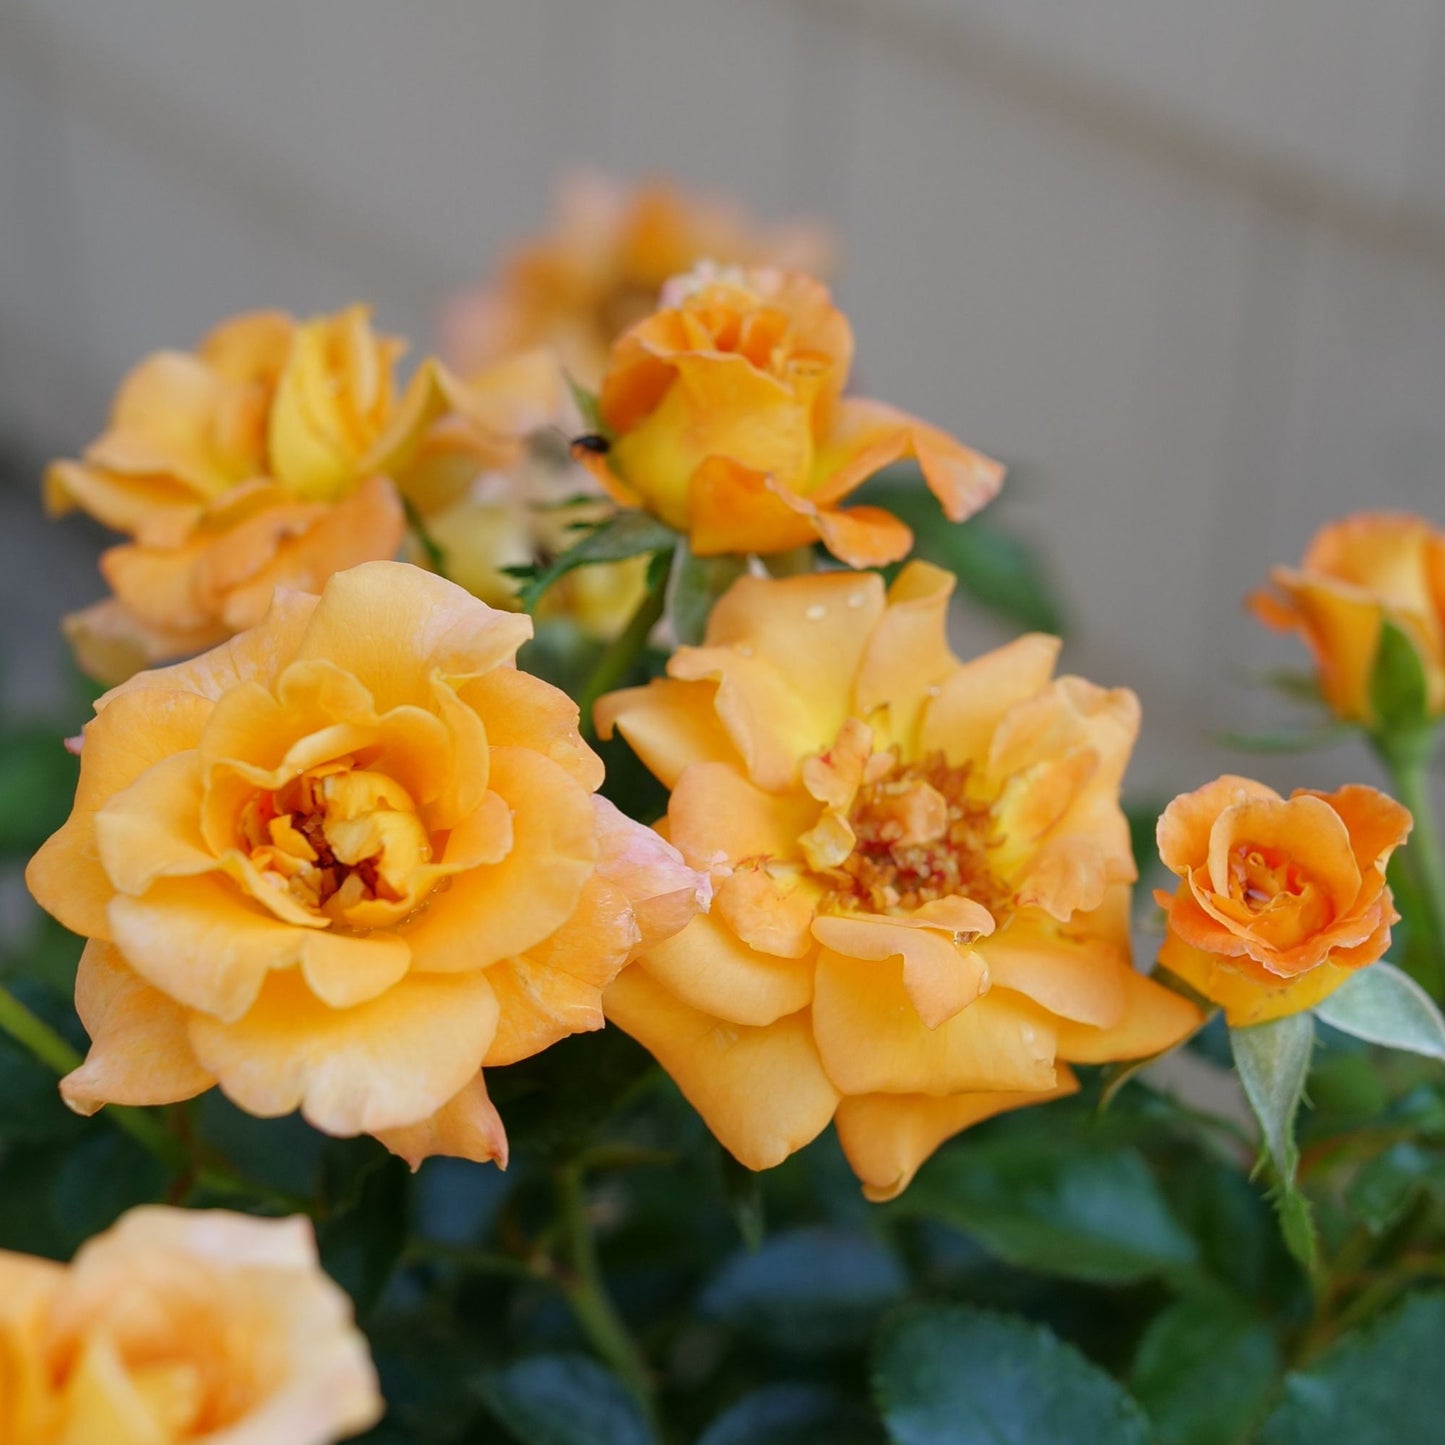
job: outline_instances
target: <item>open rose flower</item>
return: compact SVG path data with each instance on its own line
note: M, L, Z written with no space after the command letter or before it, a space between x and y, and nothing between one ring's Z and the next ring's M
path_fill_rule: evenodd
M1229 774L1171 802L1158 823L1158 848L1165 865L1181 879L1175 894L1155 893L1160 906L1168 909L1168 932L1158 962L1225 1010L1229 1025L1250 1025L1309 1009L1329 995L1359 969L1379 959L1389 946L1391 925L1399 919L1385 878L1388 859L1410 832L1412 816L1401 804L1372 788L1353 784L1330 794L1300 790L1286 800L1264 784Z
M590 388L599 383L614 338L653 309L662 283L705 259L728 264L774 264L822 273L830 269L832 245L823 230L811 225L764 227L733 206L655 181L628 188L599 175L583 174L564 185L554 226L547 234L508 256L494 282L451 301L443 321L447 358L465 374L541 344L554 348L571 374Z
M1384 620L1402 629L1421 658L1426 679L1428 711L1435 716L1445 710L1445 533L1420 517L1395 513L1365 513L1326 525L1314 538L1298 568L1274 568L1270 574L1275 591L1259 590L1249 600L1255 615L1276 630L1300 630L1314 657L1321 691L1331 708L1343 718L1369 725L1375 721L1370 692Z
M802 273L722 271L706 265L666 286L660 309L625 333L614 346L598 402L610 447L585 457L592 471L620 504L648 509L687 537L697 555L780 552L820 541L840 560L859 568L899 561L913 544L909 528L892 514L876 507L840 508L840 502L870 476L894 462L914 456L949 519L961 522L992 499L1002 482L1003 467L934 428L879 402L843 397L853 352L852 329L821 283Z
M349 1298L321 1272L309 1220L260 1220L232 1213L148 1207L136 1209L81 1249L70 1266L0 1251L0 1439L10 1445L329 1445L365 1430L380 1418L383 1408L365 1339L354 1324Z
M577 708L563 693L512 666L530 619L492 610L451 583L403 563L375 562L333 576L321 597L281 592L262 624L193 661L142 674L102 698L85 732L75 811L32 861L26 878L40 904L88 940L77 980L77 1008L93 1042L85 1063L61 1084L74 1109L183 1100L217 1083L238 1106L265 1117L300 1109L316 1127L338 1136L369 1132L413 1162L434 1152L505 1161L507 1143L479 1070L525 1058L569 1034L602 1026L601 992L635 947L680 929L695 907L699 880L658 837L595 796L603 765L577 734Z
M991 1114L1060 1096L1076 1087L1068 1063L1140 1058L1172 1046L1200 1021L1194 1006L1131 968L1127 903L1135 869L1117 792L1139 722L1136 698L1068 676L1051 680L1058 641L1035 634L965 664L949 652L945 632L951 576L914 562L886 593L877 574L739 580L714 608L703 647L678 649L664 679L602 699L598 723L617 730L672 792L664 829L689 863L712 874L712 911L640 956L606 991L606 1014L656 1055L725 1146L749 1168L772 1167L835 1120L844 1151L872 1199L895 1196L941 1141Z
M279 311L244 315L220 325L192 352L162 351L132 370L115 399L109 427L78 460L57 462L47 472L46 500L53 514L78 507L131 539L104 552L100 568L114 596L66 619L65 628L83 668L104 681L120 681L142 666L201 650L261 621L277 585L316 591L333 571L395 554L403 537L403 511L393 483L393 472L441 402L434 368L423 366L404 395L398 397L392 373L403 343L372 332L364 307L300 323Z

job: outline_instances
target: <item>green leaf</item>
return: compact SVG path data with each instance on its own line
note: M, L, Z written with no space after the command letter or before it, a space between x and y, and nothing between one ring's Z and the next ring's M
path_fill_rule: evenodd
M747 571L746 559L734 556L698 558L683 544L679 550L679 560L675 567L667 613L679 644L699 645L704 637L707 621L717 600L735 580Z
M894 1445L1148 1445L1148 1427L1141 1409L1114 1380L1042 1326L966 1307L944 1306L907 1313L884 1327L873 1362L875 1396Z
M360 1314L365 1315L381 1296L403 1252L409 1228L411 1174L404 1161L385 1152L374 1140L332 1141L326 1155L328 1195L338 1202L318 1225L318 1239L324 1268L351 1295Z
M1382 733L1414 732L1425 725L1428 718L1428 685L1423 661L1413 641L1397 624L1386 617L1382 619L1378 647L1370 685L1371 702L1377 730Z
M1308 1013L1297 1013L1267 1023L1230 1029L1230 1041L1236 1068L1249 1102L1261 1128L1265 1150L1282 1182L1292 1183L1297 1162L1294 1125L1308 1075L1314 1040L1314 1021Z
M1180 1299L1156 1316L1142 1337L1131 1371L1130 1386L1152 1419L1158 1445L1238 1445L1246 1440L1268 1402L1281 1364L1275 1337L1244 1302L1222 1291Z
M720 1166L722 1170L724 1190L735 1224L746 1248L755 1252L761 1247L765 1236L765 1210L760 1174L741 1165L729 1152L719 1148Z
M1445 1019L1424 989L1401 970L1382 961L1359 971L1313 1010L1317 1018L1344 1033L1383 1046L1445 1060Z
M587 431L604 436L610 435L601 418L598 395L586 387L568 372L564 371L565 380L572 398Z
M1236 1069L1252 1109L1261 1127L1264 1150L1276 1183L1276 1204L1285 1241L1297 1260L1312 1273L1316 1270L1318 1254L1315 1231L1308 1203L1295 1187L1298 1151L1293 1130L1308 1076L1314 1040L1314 1021L1310 1013L1299 1013L1266 1023L1228 1030Z
M698 1305L703 1314L758 1337L775 1348L797 1354L818 1354L859 1345L868 1337L880 1311L901 1298L907 1287L906 1277L896 1258L875 1237L858 1231L820 1225L771 1235L756 1252L744 1250L732 1255L706 1287Z
M1000 618L1025 629L1062 635L1067 625L1055 582L1041 554L1026 541L991 519L976 517L964 523L951 523L941 516L938 503L926 487L916 466L895 467L869 481L851 500L887 509L910 526L914 533L914 555L949 570L958 577L962 591Z
M617 561L636 556L670 551L677 543L677 534L648 513L626 508L589 531L522 587L518 594L519 601L525 610L532 612L544 594L563 576L579 567Z
M586 1355L559 1354L536 1356L481 1375L478 1387L487 1408L522 1445L651 1445L655 1438L634 1398L620 1379Z
M1416 1293L1387 1316L1348 1336L1306 1370L1288 1375L1283 1402L1268 1419L1259 1437L1260 1445L1418 1445L1439 1440L1445 1413L1445 1371L1440 1368L1441 1341L1445 1339L1445 1292Z
M741 1399L712 1421L695 1445L875 1445L883 1439L879 1425L859 1407L825 1386L799 1383L783 1383L763 1388Z
M1382 1235L1401 1219L1411 1202L1424 1190L1438 1198L1445 1193L1445 1158L1439 1150L1423 1148L1415 1142L1404 1141L1393 1145L1360 1168L1346 1190L1346 1201L1351 1214L1377 1235Z
M1058 1139L1024 1137L977 1143L966 1139L933 1157L892 1210L899 1213L926 1216L953 1224L1010 1263L1040 1272L1100 1283L1127 1283L1194 1266L1196 1247L1174 1217L1140 1152L1129 1147L1060 1147Z

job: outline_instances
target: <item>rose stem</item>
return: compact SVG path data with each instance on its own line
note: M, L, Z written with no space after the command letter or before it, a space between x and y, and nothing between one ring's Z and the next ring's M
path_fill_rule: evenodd
M1445 992L1445 860L1436 823L1429 773L1432 734L1412 730L1400 736L1376 735L1373 739L1375 749L1391 778L1397 798L1413 814L1414 824L1409 840L1401 854L1401 865L1414 883L1414 892L1423 900L1428 917L1431 948L1411 951L1412 970L1423 987L1437 999Z
M567 1267L559 1276L558 1281L580 1326L600 1356L621 1376L642 1405L650 1421L654 1421L655 1410L650 1370L605 1287L586 1205L583 1169L577 1160L558 1168L556 1178Z
M578 696L582 732L590 738L596 736L591 714L596 700L624 680L643 649L665 606L668 580L673 566L673 555L667 552L665 560L653 562L654 575L650 588L624 629L604 650Z

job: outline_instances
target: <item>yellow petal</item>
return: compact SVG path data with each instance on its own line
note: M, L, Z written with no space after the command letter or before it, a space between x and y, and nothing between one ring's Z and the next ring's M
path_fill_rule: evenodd
M890 1093L950 1094L967 1090L1030 1091L1055 1087L1055 1027L1050 1017L1021 997L998 990L983 996L932 1031L924 1024L904 984L902 964L858 960L825 950L818 961L812 1023L823 1062L833 1083L845 1094Z
M477 1163L494 1162L504 1170L508 1161L508 1141L502 1121L487 1093L483 1075L479 1073L463 1090L434 1114L414 1125L378 1132L376 1136L387 1149L404 1159L415 1171L427 1157L441 1156L465 1159Z
M659 678L645 686L612 692L599 700L593 713L600 737L610 738L617 730L641 760L667 788L675 786L684 768L695 761L739 761L741 756L716 713L715 700L717 685L711 682L685 682Z
M920 1165L947 1139L981 1121L1007 1111L1070 1095L1080 1087L1071 1070L1060 1067L1055 1087L1034 1092L974 1092L940 1096L917 1094L872 1094L846 1097L840 1102L835 1121L840 1143L851 1167L862 1181L865 1198L878 1203L897 1197L909 1184Z
M110 945L91 940L81 955L76 980L76 1009L92 1041L84 1063L63 1079L59 1088L67 1104L81 1114L92 1114L105 1103L142 1106L166 1104L188 1099L212 1086L215 1080L196 1060L187 1035L185 1011L175 1002L141 980Z
M767 1025L806 1006L812 995L813 964L811 958L786 958L748 948L717 916L699 915L677 935L648 950L638 963L687 1005L730 1023L753 1026Z
M748 1169L769 1169L811 1141L827 1126L840 1098L822 1068L805 1013L798 1013L756 1029L723 1022L686 1005L635 965L625 970L607 991L605 1002L608 1019L638 1040L658 1060L725 1148Z
M497 1024L497 1001L483 973L411 976L372 1001L347 1009L333 1009L319 1001L295 973L273 973L253 1008L240 1020L229 1024L195 1013L188 1026L196 1056L237 1106L262 1117L275 1117L298 1108L316 1128L341 1137L419 1124L457 1095L477 1075Z
M1058 1056L1071 1062L1093 1064L1148 1057L1174 1047L1203 1024L1204 1018L1195 1004L1130 968L1123 976L1127 991L1124 1010L1117 1023L1102 1027L1061 1019L1057 1025Z
M919 747L924 754L940 749L954 765L987 758L992 738L1003 717L1013 706L1037 693L1049 681L1061 645L1058 639L1039 634L1030 634L963 664L939 684L939 693L929 701L920 730Z

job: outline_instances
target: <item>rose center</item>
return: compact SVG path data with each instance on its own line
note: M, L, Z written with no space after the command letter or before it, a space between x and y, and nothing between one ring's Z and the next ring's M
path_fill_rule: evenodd
M398 905L414 904L415 872L433 856L430 839L405 788L385 774L355 767L350 759L341 759L311 770L277 790L257 793L242 812L241 829L253 862L271 884L283 888L305 907L339 922L360 923L380 903L383 912L393 913Z
M1277 849L1242 843L1234 848L1229 858L1229 883L1231 897L1257 913L1269 907L1281 894L1297 897L1304 893L1310 881L1298 866Z
M910 911L925 903L949 896L965 896L987 907L997 917L1008 910L1013 891L992 872L989 853L1000 842L989 805L969 795L969 766L951 766L940 751L916 763L894 764L880 776L865 778L855 795L846 819L854 840L852 849L832 873L840 895L855 907L877 913Z

